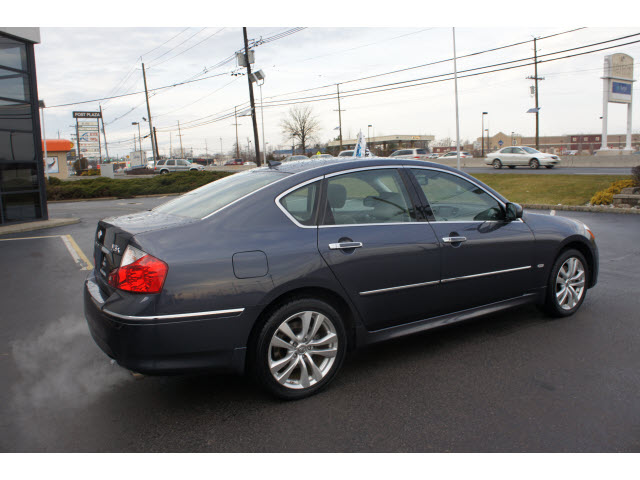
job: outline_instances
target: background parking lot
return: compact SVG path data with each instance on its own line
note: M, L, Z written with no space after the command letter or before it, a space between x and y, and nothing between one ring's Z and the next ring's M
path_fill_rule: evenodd
M277 451L640 451L640 411L636 405L640 390L640 332L637 321L640 304L636 289L640 281L639 215L556 212L586 222L596 234L602 260L599 281L575 317L550 321L533 307L514 310L457 326L399 339L358 351L347 359L342 372L325 393L297 402L281 402L266 395L247 378L212 375L137 378L110 362L89 336L82 310L82 284L87 273L82 262L76 262L60 236L69 234L91 261L93 236L98 218L151 208L167 198L50 203L51 216L81 218L80 224L28 233L0 236L2 311L0 342L0 371L5 385L0 391L0 452L38 452Z

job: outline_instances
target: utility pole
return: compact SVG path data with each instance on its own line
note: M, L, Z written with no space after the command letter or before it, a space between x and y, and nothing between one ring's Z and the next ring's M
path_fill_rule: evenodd
M339 84L337 84L337 96L338 104L339 122L339 138L340 150L344 149L343 148L342 125L341 120L341 112L344 110L341 110L340 101L340 97Z
M206 137L205 140L205 154L208 158L208 147Z
M136 139L135 132L133 136L134 148L134 152L138 151L137 150L136 143Z
M236 158L240 158L239 149L238 129L237 114L237 106L234 106L234 114L235 122L234 122L236 133Z
M154 164L154 168L157 160L157 154L156 143L154 140L154 130L152 124L152 120L150 111L150 107L148 93L145 68L144 63L142 63L142 70L144 83L146 103L147 106L148 120L150 130L152 149Z
M459 126L459 121L458 98L457 73L456 45L455 44L455 28L454 26L452 31L453 35L453 42L454 64L454 72L455 96L456 118L456 140L457 162L457 169L460 170L460 149Z
M159 157L159 152L158 148L157 137L156 129L157 128L153 127L153 139L155 146L157 156ZM154 166L155 168L155 163Z
M537 64L537 40L534 36L533 43L534 41L534 77L529 76L527 79L533 79L535 82L534 91L535 89L535 105L536 127L536 132L535 136L536 140L536 150L539 150L539 108L538 85L538 80L544 80L544 77L538 77Z
M177 122L179 132L180 144L181 158L184 158L184 154L182 140L182 136L181 134L179 120Z
M252 122L253 126L255 150L256 154L256 162L259 167L262 163L260 157L259 138L256 115L253 91L253 84L251 76L251 68L249 58L249 54L247 32L247 28L243 26L243 33L245 49L245 59L247 71L247 76L249 88Z
M109 156L107 142L103 115L101 105L100 106L100 117L102 121L102 131L104 139L105 147L106 152L107 162L109 161Z
M170 147L169 158L172 158L172 133L170 130Z

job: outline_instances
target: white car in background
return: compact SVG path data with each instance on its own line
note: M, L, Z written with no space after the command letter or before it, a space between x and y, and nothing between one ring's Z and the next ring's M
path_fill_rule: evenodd
M543 153L533 148L524 146L522 147L506 147L494 152L488 154L484 162L488 165L492 165L494 169L500 169L503 165L513 169L517 166L528 166L534 170L542 166L550 169L557 165L561 161L559 157L555 155Z
M445 154L437 158L449 159L452 158L457 158L457 153L456 151L452 151ZM461 151L460 154L460 158L473 158L472 154L468 152Z
M355 150L342 150L338 155L338 157L353 157ZM372 157L374 156L367 147L365 154L366 157Z
M400 149L393 152L388 158L400 158L415 159L428 160L430 153L425 149L420 148L416 149Z

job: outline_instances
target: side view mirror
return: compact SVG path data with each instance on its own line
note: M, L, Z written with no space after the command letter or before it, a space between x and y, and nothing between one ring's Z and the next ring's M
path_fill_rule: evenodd
M522 218L523 214L523 207L516 203L506 203L506 221L514 221L517 219Z

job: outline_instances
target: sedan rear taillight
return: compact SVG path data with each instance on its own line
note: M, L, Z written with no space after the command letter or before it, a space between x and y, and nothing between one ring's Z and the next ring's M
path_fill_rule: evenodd
M128 246L125 250L120 266L109 273L108 283L114 287L121 290L137 293L159 293L162 289L168 271L168 267L166 263L132 246Z

